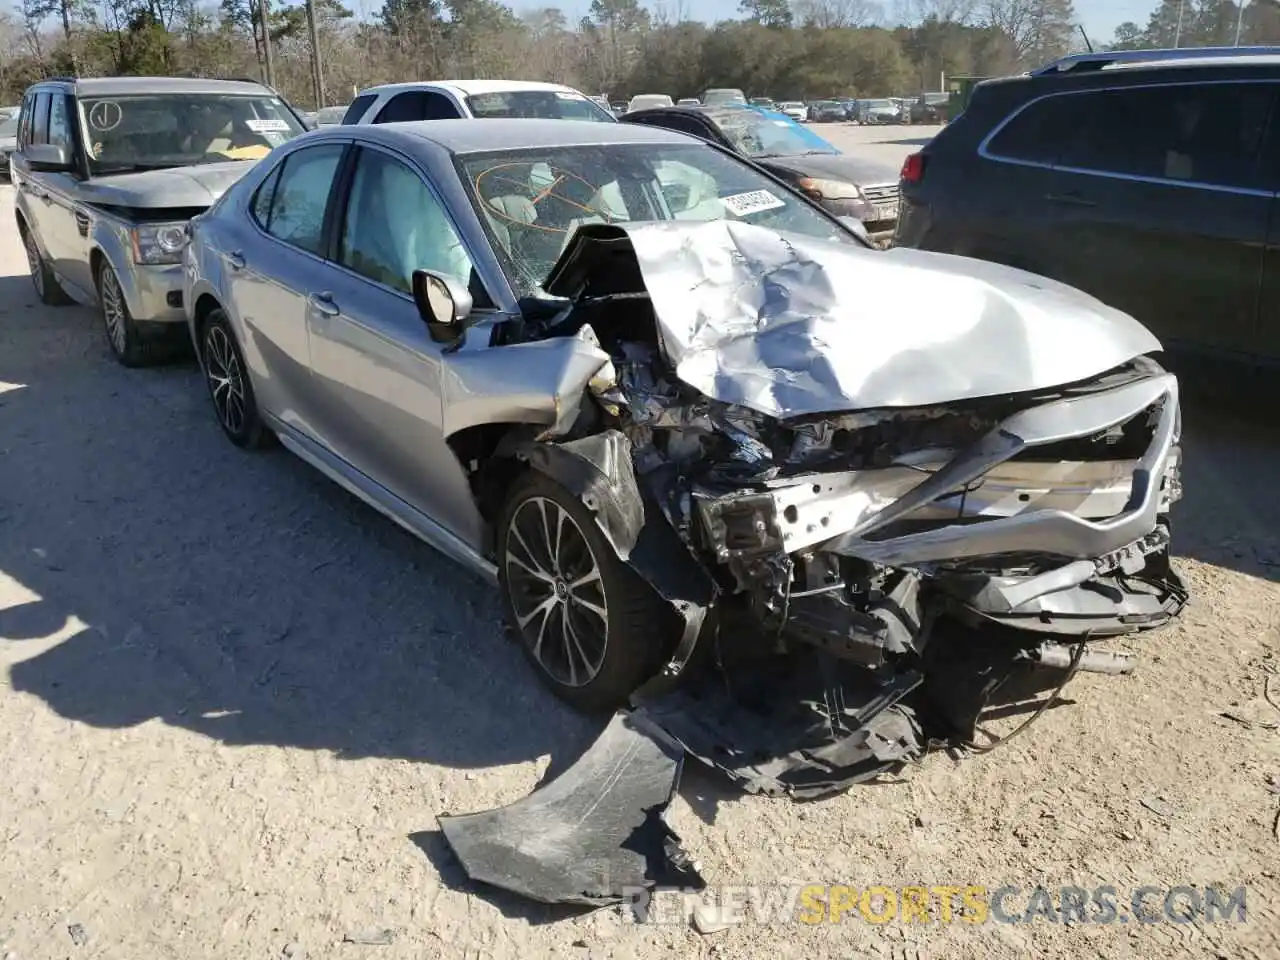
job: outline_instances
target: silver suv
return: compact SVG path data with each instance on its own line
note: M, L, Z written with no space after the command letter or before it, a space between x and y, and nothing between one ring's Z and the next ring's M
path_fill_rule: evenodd
M253 82L166 78L62 78L35 83L25 94L10 167L17 190L16 216L36 291L45 304L77 302L100 307L110 348L124 365L139 366L155 357L155 347L169 335L186 337L182 299L182 256L187 240L186 221L207 209L244 172L276 146L304 132L303 124L291 107L269 88Z

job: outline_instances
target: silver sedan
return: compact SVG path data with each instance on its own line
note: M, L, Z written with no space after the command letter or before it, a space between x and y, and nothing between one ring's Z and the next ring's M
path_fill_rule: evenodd
M1186 595L1168 563L1168 507L1178 497L1178 384L1148 356L1161 345L1133 319L1059 283L992 264L907 250L882 251L747 160L682 134L651 127L544 120L443 121L323 128L278 148L191 224L183 300L219 424L234 444L257 448L274 439L444 553L499 582L506 620L548 685L584 709L615 707L655 675L678 676L702 649L819 650L897 692L878 696L880 723L918 679L931 623L955 611L1035 638L1013 646L1051 668L1089 669L1083 650L1059 642L1159 626L1179 612Z

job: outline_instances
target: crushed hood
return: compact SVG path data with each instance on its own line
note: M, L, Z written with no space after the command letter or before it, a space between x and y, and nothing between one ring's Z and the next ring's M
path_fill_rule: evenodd
M86 202L105 205L144 208L199 207L211 205L234 183L252 169L254 162L241 160L179 167L168 169L115 174L91 179L79 186L80 195Z
M712 398L779 418L884 407L915 407L1050 388L1090 378L1162 346L1137 320L1072 287L1020 270L973 259L901 248L882 251L776 231L736 221L586 224L572 237L543 287L549 295L567 298L647 290L656 316L661 348L678 378Z

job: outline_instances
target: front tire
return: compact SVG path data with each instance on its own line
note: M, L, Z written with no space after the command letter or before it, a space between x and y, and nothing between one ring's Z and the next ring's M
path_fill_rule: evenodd
M122 365L132 368L145 366L156 361L156 344L145 341L140 334L129 310L127 302L114 268L104 259L98 268L96 281L98 296L107 342L113 354Z
M226 314L220 307L210 312L202 329L199 358L216 417L223 431L233 444L244 449L255 450L269 446L274 436L261 419L247 367Z
M21 234L34 288L41 303L52 306L69 305L72 301L62 288L42 255L34 235L24 224L21 228Z
M655 673L675 640L675 615L640 577L617 557L588 508L566 489L540 473L530 471L515 484L506 501L497 532L498 571L505 620L544 683L559 697L584 712L605 712L623 705L632 692Z

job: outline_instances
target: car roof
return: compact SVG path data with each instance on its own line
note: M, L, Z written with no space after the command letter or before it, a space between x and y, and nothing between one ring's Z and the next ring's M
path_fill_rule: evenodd
M1224 63L1280 63L1280 46L1247 46L1243 47L1188 47L1172 49L1151 49L1082 53L1059 58L1031 72L1034 76L1083 69L1100 69L1122 65L1141 64L1152 66L1163 64L1191 65L1198 62L1204 65L1220 65Z
M103 77L99 78L54 78L32 85L53 84L64 87L73 87L77 95L96 96L115 96L145 94L206 94L276 96L274 92L262 84L252 81L173 77Z
M461 96L481 95L491 93L530 91L544 91L580 93L574 88L563 85L538 81L508 80L444 80L444 81L410 82L377 85L360 91L360 95L388 93L416 90L447 90Z
M627 143L702 143L697 138L652 126L556 119L497 118L483 120L465 119L435 120L341 127L349 135L359 130L361 136L430 141L452 153L469 153L497 150L562 146L585 146Z

